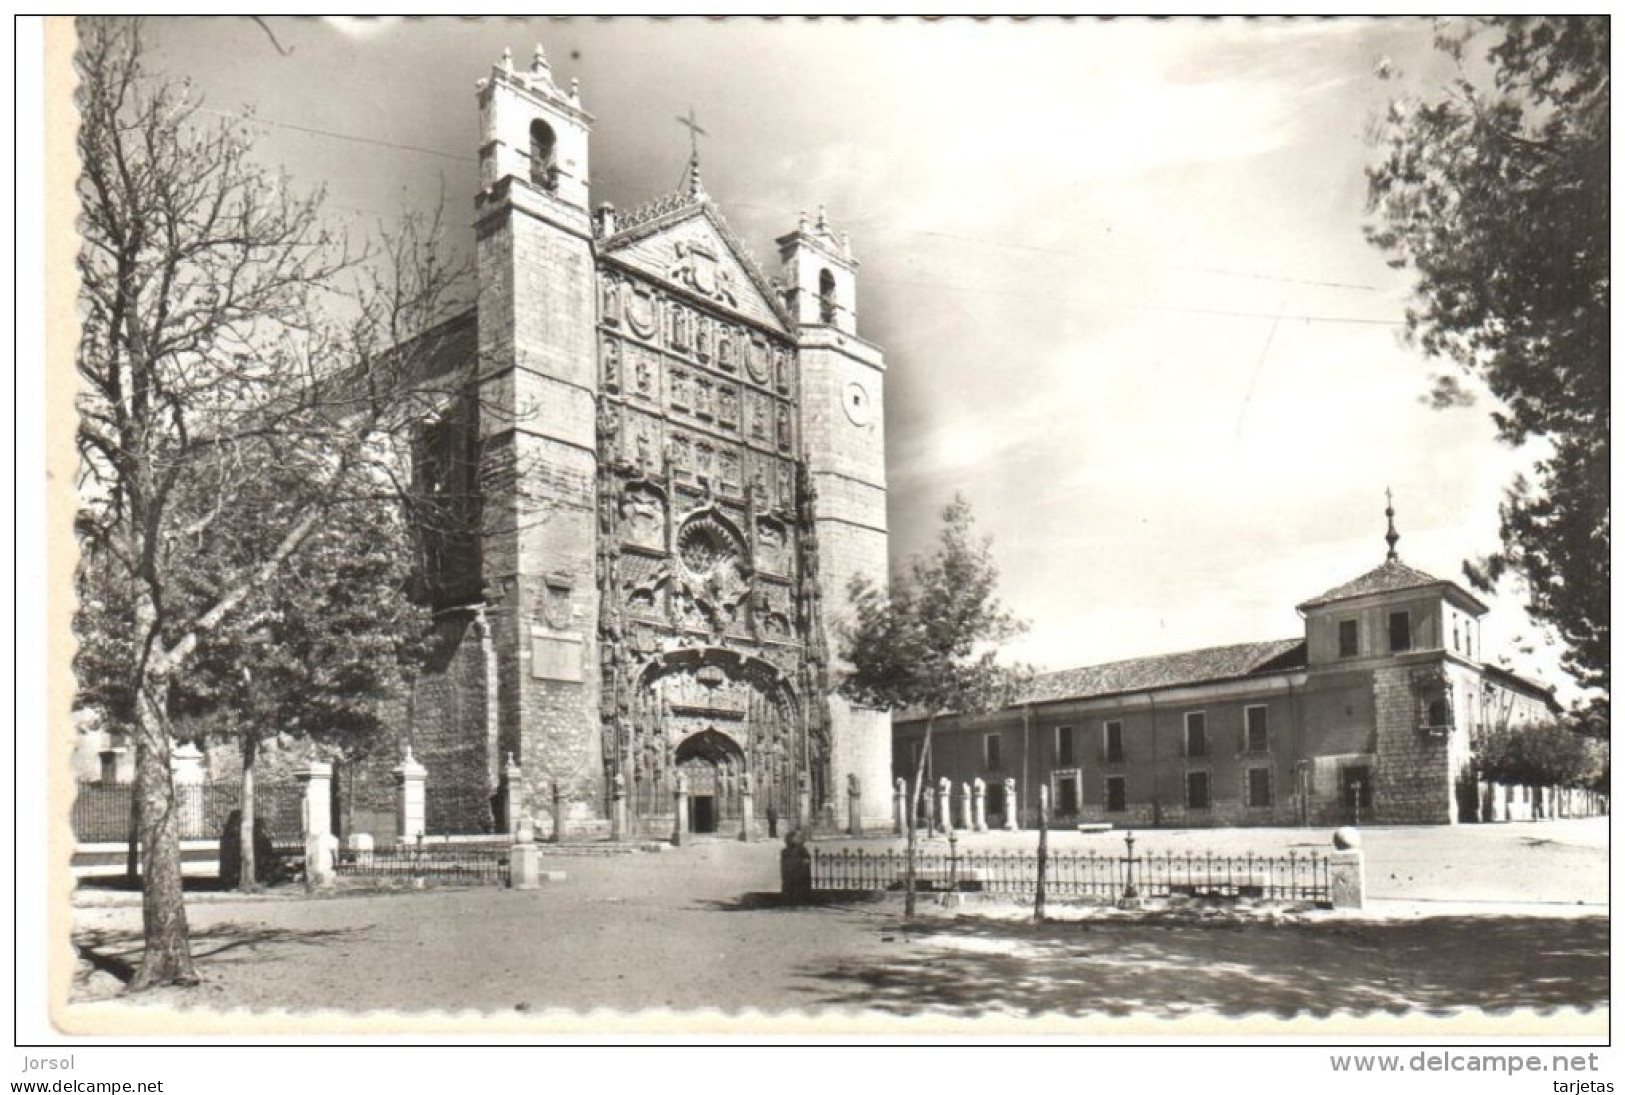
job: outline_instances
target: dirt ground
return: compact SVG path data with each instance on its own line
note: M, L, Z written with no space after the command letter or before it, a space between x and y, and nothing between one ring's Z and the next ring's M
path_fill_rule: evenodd
M1374 829L1364 832L1371 909L1359 917L1334 914L1104 918L1032 926L1010 908L1004 921L933 907L931 916L905 927L892 901L788 909L777 905L777 846L716 840L656 854L551 860L569 878L529 893L485 888L301 897L202 895L188 904L202 986L154 993L126 1006L215 1009L471 1010L509 1015L545 1009L863 1011L902 1015L1279 1015L1569 1006L1596 1008L1608 1003L1607 822L1601 819L1445 829ZM139 909L127 895L88 894L75 908L75 941L87 956L74 990L79 1001L114 998L139 950ZM1140 848L1275 848L1327 841L1322 830L1137 833ZM1056 842L1121 841L1121 836L1059 835Z

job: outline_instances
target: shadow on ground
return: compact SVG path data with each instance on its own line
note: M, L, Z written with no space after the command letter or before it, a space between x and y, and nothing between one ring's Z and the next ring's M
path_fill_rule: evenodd
M898 928L896 955L803 967L800 985L812 1005L867 1008L890 1013L1008 1014L1085 1013L1146 1016L1358 1013L1603 1006L1609 995L1608 920L1603 918L1474 917L1429 918L1412 921L1256 925L1242 922L1021 924L966 919Z
M211 960L231 962L237 952L256 961L275 960L280 957L267 949L284 944L315 948L365 936L369 929L292 930L267 926L224 923L191 934L191 950L194 960L202 964ZM82 973L100 972L110 974L124 984L129 982L140 962L143 949L142 934L137 931L86 930L74 933L73 940L78 956L89 966Z

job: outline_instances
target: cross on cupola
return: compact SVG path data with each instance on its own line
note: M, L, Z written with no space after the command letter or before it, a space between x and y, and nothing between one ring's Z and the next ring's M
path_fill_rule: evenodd
M709 134L698 124L694 109L691 104L687 116L677 116L675 120L690 131L691 155L689 166L689 196L697 200L703 200L706 196L701 178L698 148L698 137Z

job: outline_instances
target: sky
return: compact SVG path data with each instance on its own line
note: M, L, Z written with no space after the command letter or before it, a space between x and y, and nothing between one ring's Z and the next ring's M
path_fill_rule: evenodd
M1487 404L1439 412L1426 402L1434 365L1402 341L1409 277L1365 242L1365 166L1376 154L1369 135L1396 93L1436 94L1453 72L1431 48L1432 25L1418 20L1175 21L344 20L164 19L150 25L150 68L192 79L208 110L259 119L259 155L304 188L325 187L330 214L358 233L441 200L470 247L478 121L473 87L508 47L522 68L540 41L562 86L577 78L593 126L592 197L629 210L680 185L690 138L675 116L695 111L706 189L769 273L777 273L773 239L821 204L858 255L858 332L884 349L893 568L931 545L942 505L961 493L994 543L1003 599L1030 627L1009 653L1044 669L1302 634L1295 605L1382 562L1385 489L1393 489L1402 560L1459 582L1461 561L1493 550L1503 488L1528 458L1495 442ZM1555 649L1525 619L1513 593L1491 599L1484 644L1514 667L1560 685Z

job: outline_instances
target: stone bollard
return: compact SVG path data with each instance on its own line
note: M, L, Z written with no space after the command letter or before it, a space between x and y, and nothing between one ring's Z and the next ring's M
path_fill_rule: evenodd
M332 885L335 875L335 862L338 845L337 838L330 833L309 833L305 840L305 870L307 886L324 887Z
M788 903L804 903L810 900L812 893L812 855L806 844L806 837L801 829L793 829L785 835L785 846L780 853L781 893L784 901Z
M972 784L972 830L982 834L988 831L985 806L986 792L986 786L984 781L981 777L977 777Z
M398 843L405 845L415 844L426 832L425 809L425 788L427 773L423 765L416 761L409 746L406 751L402 764L394 770L398 791L397 801Z
M565 834L565 811L563 791L558 781L554 780L551 787L551 810L552 828L551 839L553 843L563 843Z
M1004 781L1004 813L1003 828L1007 831L1016 831L1019 827L1019 808L1016 781L1008 776Z
M1364 886L1363 854L1360 848L1361 841L1359 831L1345 826L1334 833L1333 840L1335 850L1331 853L1328 873L1329 897L1333 908L1363 908Z
M374 864L374 839L370 833L352 833L347 841L348 850L353 854L356 866L362 869L371 869Z
M953 829L952 804L952 782L946 777L942 777L939 782L937 790L937 807L938 821L942 832L947 833Z
M740 776L741 827L738 839L742 842L749 842L755 839L754 789L752 776L748 771Z
M849 808L847 832L849 836L858 836L861 831L861 784L856 774L848 774L848 787L847 791Z
M331 764L313 760L296 773L296 777L303 786L302 803L303 834L307 839L313 835L327 834L331 832L331 783L333 770Z
M894 827L894 835L900 836L904 834L907 821L908 798L907 793L907 782L899 776L895 782L893 799Z
M171 767L181 839L193 839L209 835L204 830L204 754L195 744L188 742L176 746L171 753Z
M672 846L681 846L684 842L684 836L687 831L687 816L688 790L686 777L680 770L677 775L673 796L674 802L674 814L671 840Z
M974 820L973 791L971 784L967 782L961 784L958 796L960 809L959 814L960 825L959 829L964 832L971 832L975 830Z

